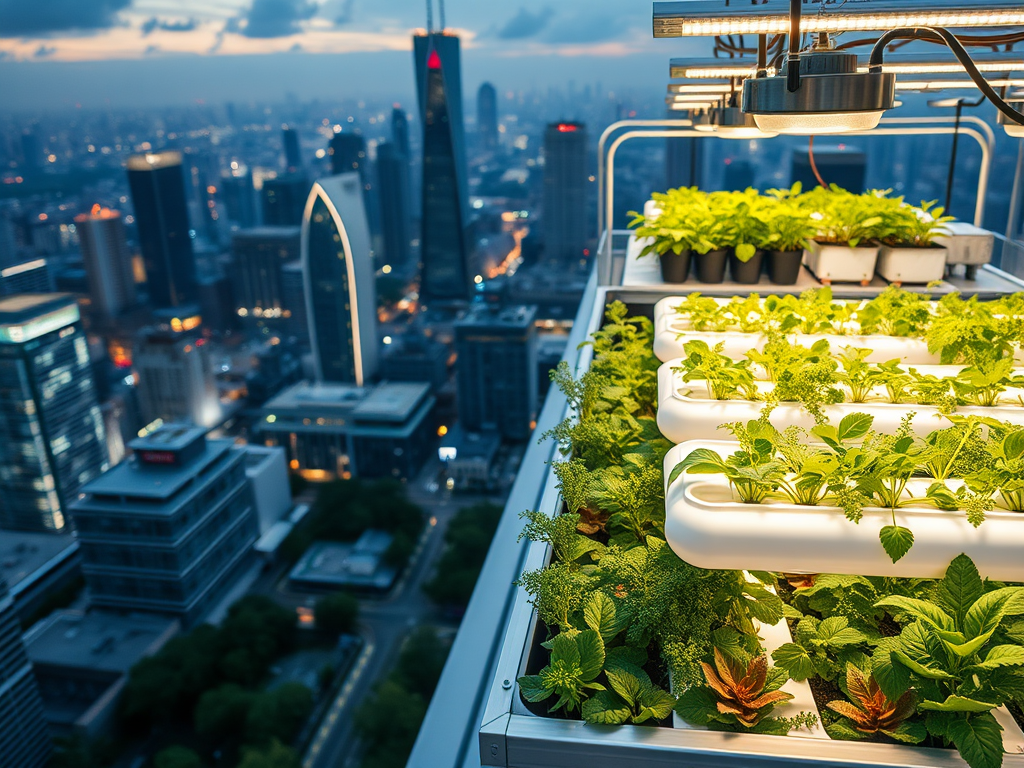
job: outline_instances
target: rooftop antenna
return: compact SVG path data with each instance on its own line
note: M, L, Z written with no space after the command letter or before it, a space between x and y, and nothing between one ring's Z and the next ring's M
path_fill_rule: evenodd
M446 27L444 1L445 0L438 0L440 21L440 31L444 31Z
M427 30L428 34L433 32L433 0L427 0Z

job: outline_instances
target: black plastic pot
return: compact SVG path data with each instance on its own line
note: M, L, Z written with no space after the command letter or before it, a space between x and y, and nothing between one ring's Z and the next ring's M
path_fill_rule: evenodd
M699 254L695 257L696 265L696 276L698 281L704 283L724 283L726 266L731 249L720 249L703 254Z
M768 256L768 269L771 282L778 285L791 285L796 284L800 273L803 256L803 250L795 251L769 251Z
M743 262L731 251L729 258L730 270L733 281L740 284L755 284L759 283L762 271L763 259L764 252L758 249L753 256L747 261Z
M684 283L688 279L690 270L691 259L691 255L690 251L685 251L680 254L669 251L660 256L660 263L662 278L665 283Z

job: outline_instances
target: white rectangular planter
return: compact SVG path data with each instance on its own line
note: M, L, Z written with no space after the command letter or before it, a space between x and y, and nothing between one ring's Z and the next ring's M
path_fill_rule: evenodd
M765 339L762 335L736 332L699 332L691 329L686 319L676 313L674 308L684 301L684 297L666 297L655 304L655 333L654 350L656 355L663 363L685 356L683 347L688 340L701 339L713 347L720 342L724 342L723 354L739 361L750 349L763 349ZM867 358L869 362L881 363L896 359L908 364L939 364L939 358L928 351L927 344L923 339L873 335L791 334L790 338L793 344L809 347L821 339L827 339L833 352L837 353L844 347L849 346L872 349L872 354Z
M944 247L913 248L882 246L879 252L876 269L879 275L891 283L905 283L924 284L943 279L945 272L947 252Z
M977 562L985 576L994 580L1024 582L1024 514L1002 511L991 511L980 527L974 529L962 511L944 511L926 507L910 507L895 511L896 522L914 532L916 542L908 554L894 565L879 542L879 529L893 523L890 509L864 508L861 523L847 521L841 508L825 506L798 506L782 500L750 505L738 501L725 476L684 474L666 490L666 541L682 560L700 568L730 570L739 569L803 573L830 573L911 578L941 578L950 562L963 552ZM711 448L725 457L736 451L738 444L722 441L696 440L673 447L664 462L666 482L673 468L696 448ZM923 495L931 479L912 479L908 487L914 495Z
M819 280L826 284L834 282L856 282L866 286L874 276L878 250L878 246L860 246L852 248L845 245L822 244L812 240L804 253L804 263Z
M683 382L683 375L672 369L680 365L681 359L662 364L658 374L659 399L657 419L659 429L666 438L677 444L692 440L717 439L724 434L719 425L758 419L765 403L745 400L714 400L709 397L705 381ZM845 416L855 413L865 413L874 416L874 430L885 433L895 433L906 414L913 412L912 429L921 438L933 431L950 426L948 421L935 406L871 402L867 403L847 403L821 406L830 423L837 425ZM814 417L799 403L782 403L773 410L770 421L781 430L794 424L808 430L815 426ZM957 414L985 416L1024 426L1024 407L1012 406L981 407L975 406L961 406L956 409ZM918 369L923 373L930 372L923 366ZM949 368L936 366L940 370Z
M947 264L962 264L972 266L977 266L990 263L992 257L995 237L993 233L965 222L951 222L943 226L952 234L936 238L936 243L943 246L947 249Z

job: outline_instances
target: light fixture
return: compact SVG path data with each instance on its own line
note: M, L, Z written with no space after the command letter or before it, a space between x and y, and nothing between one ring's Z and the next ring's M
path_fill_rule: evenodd
M997 117L999 125L1002 125L1007 135L1014 138L1024 138L1024 125L1012 122L1001 111ZM1010 106L1019 112L1024 110L1024 101L1009 101ZM1024 94L1016 94L1016 98L1023 98Z
M896 89L900 91L934 91L952 89L975 89L979 86L970 78L960 79L944 78L940 80L926 80L922 79L906 80L897 80ZM1024 86L1024 78L1002 78L988 80L988 84L993 88L1020 87Z
M922 54L888 54L882 65L882 72L890 72L898 75L915 74L966 74L963 64L945 53L931 54ZM979 72L1002 74L1007 77L1010 72L1024 72L1024 57L1012 52L1007 53L978 53L971 55L975 65ZM866 72L870 66L867 60L862 60L858 67L859 71Z
M793 135L833 134L871 130L877 126L884 112L893 107L896 76L890 73L858 72L856 54L819 48L798 55L798 76L795 89L790 71L793 55L786 59L781 74L774 76L747 79L744 83L742 110L752 115L758 128L766 132Z
M756 122L754 116L744 112L737 106L727 106L713 108L708 115L708 121L715 133L721 138L746 140L771 138L777 135L777 132L763 130Z
M719 102L708 100L701 102L676 102L673 97L667 97L665 101L666 105L670 110L677 111L688 111L709 110Z
M756 67L750 60L736 59L702 59L679 58L670 60L670 77L674 79L727 79L752 77L756 72ZM774 69L770 69L768 74L775 74Z
M735 90L733 85L729 82L711 83L702 82L698 83L683 82L681 83L670 83L668 89L670 93L679 94L727 94L731 93Z
M861 30L883 30L901 27L999 27L1024 25L1024 8L1018 0L1004 0L996 2L972 0L968 9L964 0L927 0L927 4L908 0L874 0L870 3L847 3L831 7L821 2L809 4L815 9L806 13L800 26L802 33L837 33ZM653 20L654 38L690 36L719 36L753 34L787 34L791 30L788 0L767 0L756 5L749 3L727 6L720 0L684 0L673 2L655 2Z
M689 103L693 104L702 103L712 103L712 100L717 100L720 94L702 94L676 93L671 95L672 100L676 103Z

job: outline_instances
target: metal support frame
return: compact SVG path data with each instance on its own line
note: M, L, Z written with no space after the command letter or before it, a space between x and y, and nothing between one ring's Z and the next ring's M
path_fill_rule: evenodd
M598 149L599 186L599 235L602 248L598 248L598 280L600 285L610 285L612 275L612 236L604 236L614 217L614 184L615 156L620 146L627 141L638 138L716 138L716 134L682 128L667 130L647 130L665 126L671 128L681 122L692 124L688 121L662 120L645 120L641 121L622 121L612 124L601 136ZM974 219L975 225L980 227L983 223L995 138L991 127L975 116L961 117L961 122L973 122L985 127L981 130L962 126L958 128L948 125L955 120L950 117L892 118L881 121L887 126L863 132L856 132L844 135L868 136L899 135L938 135L958 133L974 138L982 152ZM614 133L625 128L638 128L642 130L630 130L618 137L606 148L608 140Z

